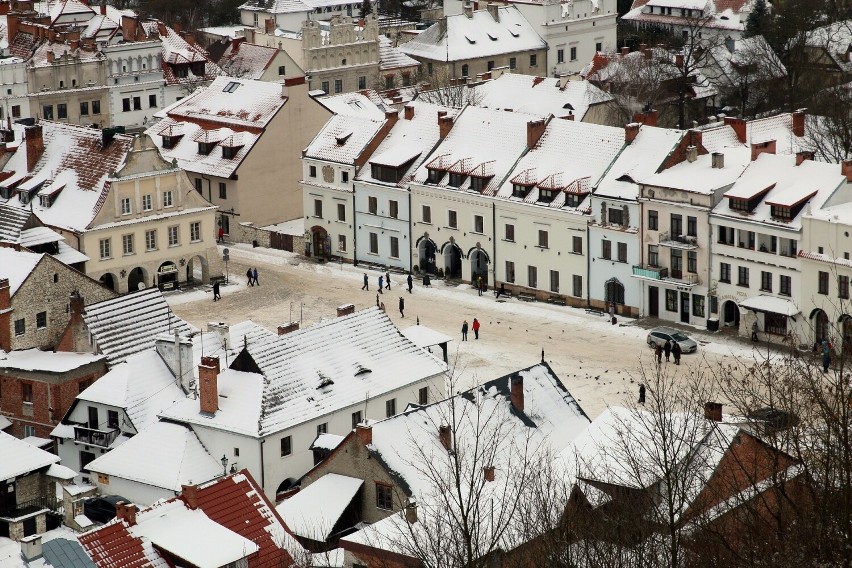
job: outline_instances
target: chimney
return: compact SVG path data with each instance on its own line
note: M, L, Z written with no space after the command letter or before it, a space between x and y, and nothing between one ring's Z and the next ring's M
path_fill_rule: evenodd
M634 141L638 134L640 130L641 124L636 122L625 125L625 143L629 145Z
M404 108L404 119L407 120L412 120L414 117L415 109L413 105L409 104L407 104Z
M10 0L0 0L0 15L6 15L9 13L10 5Z
M208 322L207 327L208 333L214 333L217 339L217 347L229 350L231 346L230 330L229 325L223 322Z
M187 32L181 32L181 36L188 44L193 46L196 45L195 37L194 36L194 32L190 31L185 31Z
M546 119L540 119L527 122L527 147L530 149L534 148L544 133L547 125Z
M72 40L69 42L70 48L73 52L79 48L79 40Z
M463 5L463 12L465 16L469 19L471 19L473 15L473 7L471 3L466 1Z
M633 122L640 123L649 126L656 126L658 118L658 111L654 110L648 110L641 113L637 113L633 118Z
M137 506L135 504L119 501L116 505L116 516L119 520L123 520L131 527L136 525Z
M442 446L448 451L452 449L451 431L449 425L441 425L439 428L439 439Z
M801 165L805 161L814 159L814 153L809 151L800 151L796 153L796 166Z
M55 55L53 51L52 50L48 50L46 56L48 64L49 63L53 63L55 60Z
M852 160L842 160L841 163L841 174L845 176L848 183L852 183ZM3 282L4 281L0 280L0 297L2 299L2 290ZM3 309L3 303L0 298L0 313L2 313ZM7 331L9 326L6 326ZM6 285L8 287L8 281Z
M792 113L792 131L795 136L799 137L803 137L805 134L805 109L800 109Z
M691 145L686 148L686 160L691 163L696 161L698 156L697 147L693 145Z
M706 402L704 406L704 418L713 421L718 422L722 422L722 404L715 402Z
M628 46L623 46L620 51L620 54L622 57L628 55L630 52L630 47Z
M240 38L236 38L232 39L231 44L233 53L234 52L238 52L240 44L244 42L246 38L244 37L238 37Z
M20 21L20 17L16 14L9 14L6 16L7 26L7 39L9 44L13 44L12 43L16 36L18 31L18 25Z
M498 4L488 2L487 9L489 13L496 23L500 21L499 16L499 8Z
M10 283L7 277L0 280L0 349L7 352L11 350L11 335L10 326L12 313L10 299Z
M25 127L25 143L27 167L27 172L32 172L34 168L44 151L44 144L42 127L39 123L34 125Z
M181 495L188 508L195 511L198 507L198 489L197 485L187 485L181 484Z
M122 35L126 41L132 41L136 39L138 27L138 19L134 16L122 15L121 20ZM158 27L161 36L165 36L166 34L165 26Z
M679 69L683 69L684 65L684 57L683 53L679 53L675 55L675 63L677 68Z
M510 393L511 403L515 410L521 412L524 410L523 376L517 374L510 377Z
M355 308L354 304L346 304L336 308L337 317L340 317L350 315L355 312Z
M724 166L724 154L721 152L713 152L711 156L712 164L712 168L717 169L722 169Z
M751 159L752 161L756 160L759 155L765 153L776 154L776 141L774 140L764 142L760 143L751 143Z
M410 502L405 508L405 517L408 524L415 524L418 520L418 515L417 506L416 502Z
M483 468L484 477L485 481L489 482L493 482L495 479L495 468L492 464Z
M30 536L25 537L20 540L21 554L24 560L28 563L42 557L42 536L38 534L35 534Z
M744 144L746 141L746 121L740 118L726 117L724 119L724 124L731 127L734 131L739 141Z
M202 357L199 369L200 411L205 414L214 415L218 409L218 385L219 363L218 358L210 357Z
M389 110L385 112L385 119L389 127L392 127L397 121L399 117L399 114L397 110Z
M439 116L438 122L439 124L439 139L444 140L450 132L452 128L453 124L453 118L449 116Z
M100 14L105 17L107 13L107 9L106 0L101 0L100 9Z
M355 429L357 437L362 444L366 446L372 443L372 431L371 426L365 423L361 423L356 425Z
M172 28L176 33L180 34L182 30L182 25L180 21L175 21L172 26Z
M277 331L279 336L287 334L296 331L301 327L298 321L292 321L278 326Z
M266 19L265 21L265 25L264 29L266 34L270 35L274 33L275 25L275 23L273 19Z

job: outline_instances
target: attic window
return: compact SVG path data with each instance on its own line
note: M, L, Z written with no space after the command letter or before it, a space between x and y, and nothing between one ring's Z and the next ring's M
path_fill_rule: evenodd
M325 375L320 371L318 371L319 379L320 377L320 382L317 389L321 389L330 386L334 384L334 381L329 377Z
M171 149L175 147L179 141L182 135L178 135L172 136L163 135L162 140L162 145L164 149Z
M451 187L458 188L462 185L464 181L467 176L464 174L459 173L451 172L449 178L448 185Z
M752 207L750 206L750 202L746 199L734 198L730 198L729 203L730 209L740 211L744 211L746 212L751 211Z
M198 142L198 153L204 155L209 155L210 153L217 144L214 142Z
M237 90L237 89L241 84L237 82L232 81L227 83L225 87L223 88L223 92L230 93L232 93Z
M493 178L493 176L485 177L479 177L471 176L470 190L471 189L481 193L488 185Z
M570 103L565 103L562 108L565 109L572 110L573 112L574 108Z
M470 44L475 44L476 42L475 40L466 35L465 34L465 38L469 43Z
M336 143L339 145L344 145L352 135L352 131L351 130L340 134L335 137L336 139Z
M517 184L513 184L513 194L512 192L513 197L522 198L526 198L532 186L529 186Z
M431 183L435 184L439 183L444 174L444 171L439 169L428 168L429 173L427 183Z
M519 33L516 32L510 29L508 29L509 33L514 37L516 38L519 37Z
M222 149L223 158L228 159L232 159L236 157L242 147L243 146L223 146Z
M365 375L363 374L371 373L371 370L359 364L356 364L356 369L355 376Z
M552 202L556 195L558 191L550 189L539 189L539 195L538 202L548 203Z
M490 33L487 33L488 37L493 41L497 41L498 39L498 38Z

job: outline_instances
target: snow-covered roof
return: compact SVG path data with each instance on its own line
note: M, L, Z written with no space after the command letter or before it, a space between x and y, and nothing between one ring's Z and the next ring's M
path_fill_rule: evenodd
M739 306L746 309L782 314L789 317L795 316L802 311L789 299L763 294L757 296L753 296L739 302Z
M377 120L357 115L333 115L310 143L303 153L304 157L352 165L382 128L385 123L385 119Z
M156 337L162 333L172 334L175 328L181 335L197 331L194 327L173 314L162 293L156 288L136 292L87 306L83 319L99 350L106 356L110 365L123 361L129 356L153 347Z
M700 16L693 15L688 17L681 15L680 9L701 10L708 21L700 22L703 29L714 29L736 31L744 31L748 14L752 9L754 0L634 0L630 10L621 19L633 22L637 25L645 24L650 25L676 26L681 25L689 26L691 21ZM661 8L671 8L672 15L659 13ZM652 12L652 7L658 7L657 11Z
M699 155L694 162L684 161L662 171L639 180L646 185L677 189L702 194L713 194L718 190L728 187L736 181L750 163L751 155L749 150L741 145L733 148L727 148L721 151L724 155L724 168L713 168L711 153Z
M849 72L852 68L852 58L850 58L850 48L852 48L852 20L843 20L806 32L805 45L811 48L824 49L842 71ZM791 47L798 47L793 41L791 38L790 43Z
M32 215L29 210L10 206L7 203L0 205L0 241L15 243L20 243L21 234L30 219Z
M50 466L46 472L46 475L58 479L67 480L71 480L78 475L75 471L65 466L55 463ZM52 443L52 439L47 441ZM93 488L91 485L89 488Z
M469 19L464 13L446 17L445 30L442 22L437 23L399 47L403 52L412 57L437 61L460 61L502 55L547 49L547 44L515 6L501 6L497 8L499 16L496 21L487 10L474 11Z
M259 80L277 55L279 49L241 41L230 43L218 61L218 65L222 68L226 75L248 79Z
M390 38L384 35L379 35L379 69L383 72L402 68L417 67L419 62L405 54L399 46L394 46Z
M240 6L239 10L256 11L273 14L311 12L319 7L323 7L327 5L354 6L360 6L361 0L270 0L252 0Z
M94 9L79 0L62 0L52 5L49 12L51 26L66 24L76 24L85 23L97 14Z
M217 323L213 322L208 323L207 330L201 333L192 336L193 360L194 372L197 368L201 361L201 357L214 357L220 359L220 368L225 370L243 348L245 342L252 342L261 337L274 337L275 333L249 320L229 325L221 322Z
M712 47L702 62L702 73L715 87L738 88L740 84L746 81L754 88L760 88L756 83L781 78L787 75L786 68L763 36L758 35L747 38L731 39L719 45Z
M317 449L322 450L333 450L344 440L344 436L327 433L319 434L310 447L311 450Z
M364 483L362 479L332 473L328 473L293 496L287 499L276 507L286 525L295 534L313 540L323 542L332 536L333 530L346 509L358 493Z
M385 105L380 96L373 90L363 91L320 97L315 100L335 114L342 115L355 115L376 120L384 120L387 111L393 110L393 108Z
M0 278L5 278L9 280L10 290L10 296L14 296L17 291L30 274L32 273L45 255L21 251L17 251L12 248L0 247Z
M123 444L102 455L87 465L88 470L139 483L177 492L181 491L181 485L204 482L214 478L222 473L222 464L208 453L192 429L186 426L169 422L155 422ZM157 456L157 460L152 460L151 456Z
M402 330L402 334L415 344L422 348L427 348L444 343L448 343L452 341L452 337L422 325L414 325Z
M638 196L638 181L647 177L656 171L683 136L683 131L659 128L642 125L635 139L628 145L624 146L595 189L595 197L611 197L629 200L635 200Z
M52 464L59 462L59 456L41 449L15 437L0 431L0 479L6 480L25 475L37 470L48 467Z
M106 359L101 355L82 353L43 351L37 349L6 352L0 351L0 369L8 369L54 373L63 373ZM0 255L0 265L4 260Z

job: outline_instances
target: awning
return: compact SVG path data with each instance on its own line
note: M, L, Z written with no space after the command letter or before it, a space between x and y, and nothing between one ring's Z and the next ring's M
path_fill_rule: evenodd
M452 341L452 337L422 325L416 325L403 329L401 333L416 345L422 348L426 348Z
M363 480L347 476L329 473L319 479L280 504L276 508L287 526L296 535L324 543L333 533L336 525L357 494L363 484Z
M739 303L741 308L764 312L780 314L790 317L799 314L800 310L792 301L774 296L762 295L749 298Z

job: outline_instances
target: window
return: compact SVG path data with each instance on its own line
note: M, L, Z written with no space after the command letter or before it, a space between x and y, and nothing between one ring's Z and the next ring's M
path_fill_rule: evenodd
M101 110L100 100L95 100L91 102L92 112L92 114L100 114Z
M280 453L281 457L289 456L292 452L292 441L291 436L286 436L280 440Z
M399 238L391 236L390 239L390 256L393 258L399 258Z
M122 236L122 247L124 255L130 255L134 254L134 249L133 234L127 234Z
M15 335L20 336L25 334L25 321L23 318L15 320L14 326L15 330Z
M34 426L30 425L24 425L24 437L28 437L35 436L36 434L36 430Z
M528 266L528 286L531 288L537 288L537 267L533 266Z
M330 93L330 85L329 81L323 81L321 84L321 89L326 93Z
M665 301L666 305L666 310L672 312L677 312L677 291L668 289L667 288Z
M128 215L132 213L132 204L130 198L121 198L121 215Z
M115 429L119 428L119 415L118 411L108 410L107 413L107 419L108 417L107 423L108 427Z
M505 229L504 233L505 235L504 240L514 242L515 239L514 226L513 224L505 224Z
M346 236L344 235L338 235L338 252L346 252Z
M829 272L819 271L818 276L818 293L820 294L827 295L829 292Z
M163 194L163 206L166 207L173 207L172 192L170 191L164 191Z
M448 227L450 228L457 229L457 212L453 210L448 210Z
M838 278L838 297L842 299L849 299L849 276L840 275Z
M461 72L462 77L468 77L469 73L469 68L468 64L463 64L462 67L462 74Z
M431 213L431 207L423 204L421 211L421 219L423 223L431 224L432 220Z
M511 283L515 283L515 269L514 262L510 261L506 261L505 266L505 270L506 272L505 277L507 282Z
M366 89L366 76L359 76L358 79L358 86L359 90Z
M648 210L648 230L658 230L658 212L654 210Z
M89 470L87 468L88 464L93 461L96 457L95 453L84 451L80 451L80 467L81 467L80 471L85 473L89 473Z
M352 428L354 429L358 424L362 422L362 413L361 411L357 411L352 413L351 417L352 421Z
M761 271L761 282L760 291L767 291L772 292L772 273L765 271Z
M328 429L328 424L326 423L322 423L318 425L317 426L317 433L318 437L319 435L327 433Z
M431 76L433 73L433 64L430 62L428 62L427 65L427 75Z
M390 399L386 401L386 417L393 417L396 413L396 402L395 397L394 399Z
M559 271L550 270L550 291L554 293L559 293Z
M29 403L33 403L33 391L31 383L21 382L22 390L22 402Z
M222 182L219 182L218 186L219 190L219 198L222 199L227 199L227 188L226 183Z
M557 50L557 63L559 64L564 63L564 48L561 48Z
M378 249L378 237L377 233L372 233L372 231L369 235L369 252L373 254L378 254L379 250Z
M241 83L234 81L229 81L222 90L222 92L229 93L234 93L241 85Z
M323 214L322 200L316 199L314 201L314 216L317 217L322 218Z
M280 76L284 76L286 73L286 66L282 65L278 66L278 75Z
M537 66L537 54L531 54L530 57L530 67L534 67Z
M649 266L655 267L659 266L659 245L648 245L648 262Z
M368 210L370 214L377 214L377 198L375 197L368 197Z
M487 70L490 71L495 67L495 62L492 60L487 62Z
M198 193L202 195L202 179L197 177L194 181L195 188ZM199 147L203 146L199 143Z
M168 247L179 246L179 227L173 226L168 228Z
M147 230L145 233L146 250L156 250L156 230Z
M334 83L335 85L335 93L342 93L343 91L343 81L340 79L336 79Z
M608 221L610 224L621 225L623 224L623 210L619 208L609 208L608 213Z
M791 296L791 276L780 275L779 293L782 295Z
M515 57L511 57L509 60L509 65L510 69L516 69L517 65L516 59Z
M152 208L152 196L149 194L147 194L142 196L142 207L143 211L150 211Z
M190 238L191 242L197 242L201 241L201 233L200 222L194 222L190 224Z
M738 286L749 287L749 268L740 266L742 267L738 267Z
M67 114L67 104L63 103L59 103L58 105L57 103L57 118L60 119L67 119L68 115Z
M421 387L418 392L418 402L420 405L424 405L428 404L428 387Z
M155 108L158 106L157 101L157 95L155 94L149 94L148 98L149 104L149 108Z
M317 170L315 165L310 165L309 168L309 177L314 178L316 178L317 174Z
M577 48L575 47L570 47L570 61L576 61L577 59Z
M595 50L596 52L600 52L603 50L602 47L602 42L596 42L595 46Z
M583 254L583 241L582 237L578 236L572 236L572 252L576 254Z
M538 230L538 247L544 248L548 248L548 242L549 238L548 231L544 230Z
M341 203L337 203L337 220L345 222L346 220L346 211L345 204Z
M734 228L732 227L718 226L718 242L721 244L734 245L735 243Z
M14 118L18 118L21 116L20 105L13 105L12 108L12 117Z
M341 174L341 183L347 183L349 179L349 172L347 171L342 171Z
M670 222L670 232L672 237L677 237L682 235L682 216L679 214L672 214Z
M484 233L484 217L480 215L474 215L474 226L473 231L477 233Z
M605 259L611 259L611 241L603 240L602 243L602 252L601 256Z
M727 263L720 263L720 276L719 281L725 283L731 283L731 265Z
M129 112L131 109L131 102L130 98L124 98L122 101L122 108L123 112Z
M625 263L627 262L627 243L623 243L619 242L617 245L618 255L618 261Z
M687 272L694 274L697 273L697 251L688 251L687 256Z
M133 97L133 109L136 110L140 110L142 109L141 98L142 97Z
M693 237L697 236L697 217L687 216L687 235Z
M38 329L43 329L47 327L47 315L46 311L36 313L36 324ZM847 282L848 284L848 279Z
M394 219L398 218L399 210L398 202L395 200L390 200L389 205L389 216Z
M102 239L99 241L100 257L102 259L107 259L111 258L111 239L107 238L108 239Z
M376 490L376 507L380 509L391 510L393 506L392 501L392 487L387 485L376 482L375 486Z
M573 275L573 296L578 297L583 297L583 279L582 275Z
M705 297L701 295L692 294L692 312L693 316L703 318L705 315Z
M385 76L385 89L392 89L394 86L394 79L395 79L394 75L390 74L386 75Z
M85 101L84 102L80 102L80 115L83 116L87 116L89 113L89 103Z

